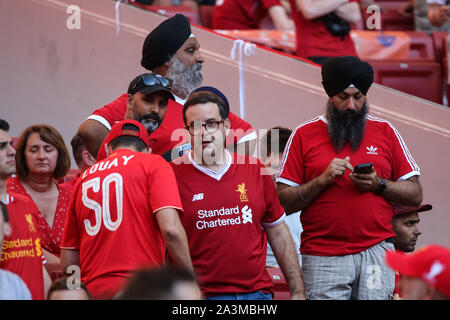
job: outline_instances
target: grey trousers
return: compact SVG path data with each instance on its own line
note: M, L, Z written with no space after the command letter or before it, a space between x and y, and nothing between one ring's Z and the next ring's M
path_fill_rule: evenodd
M395 285L395 272L387 266L385 262L385 251L394 249L394 244L383 241L357 254L342 256L322 256L302 255L302 271L306 298L312 300L323 300L327 299L336 300L389 300L393 299L393 292Z

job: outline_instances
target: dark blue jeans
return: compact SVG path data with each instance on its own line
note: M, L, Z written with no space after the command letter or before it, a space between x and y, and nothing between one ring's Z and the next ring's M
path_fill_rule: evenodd
M204 299L207 300L273 300L273 296L272 293L265 293L261 291L255 291L257 292L245 293L227 294L214 296L206 298Z

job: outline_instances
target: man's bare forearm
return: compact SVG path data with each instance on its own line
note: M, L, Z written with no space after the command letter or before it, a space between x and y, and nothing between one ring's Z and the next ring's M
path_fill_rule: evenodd
M266 232L270 246L271 246L278 263L288 283L292 299L304 299L304 286L297 254L296 249L288 228L284 222L274 227L267 227Z
M359 4L355 2L350 2L352 3L346 3L338 7L334 12L335 14L346 21L350 23L354 23L355 24L361 20L361 13L360 9Z
M279 200L286 212L286 214L294 213L304 209L309 206L312 201L324 190L327 185L320 176L319 176L314 179L300 186L289 186L285 184L281 183L277 183L277 189Z
M180 224L177 228L178 230L175 232L167 232L163 233L163 237L170 255L173 261L176 265L181 266L193 271L193 267L192 262L189 251L187 239L186 235L184 230Z
M386 188L382 194L385 198L395 203L412 206L418 206L423 200L423 194L422 187L419 181L418 176L415 176L403 181L386 181Z
M348 2L348 0L296 0L296 5L297 9L301 11L305 18L310 20L313 19L318 18L325 15L335 11L338 7Z

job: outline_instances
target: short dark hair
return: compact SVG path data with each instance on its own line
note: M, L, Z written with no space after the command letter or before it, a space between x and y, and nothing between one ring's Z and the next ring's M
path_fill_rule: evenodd
M198 92L195 92L191 94L185 103L183 109L183 118L185 125L187 125L186 116L186 110L190 107L194 105L201 104L205 104L210 102L214 103L218 106L220 115L222 120L225 120L227 117L227 113L225 104L223 100L217 95L209 91L202 91Z
M70 159L70 155L63 139L59 132L51 126L43 124L35 125L29 127L23 132L18 140L16 147L16 173L21 180L28 181L29 169L26 164L25 151L29 136L33 133L38 133L43 141L54 146L58 151L58 155L57 164L54 172L53 173L53 177L57 179L64 177L70 169L71 164Z
M57 279L52 283L48 291L47 295L47 299L49 299L50 298L52 293L56 291L67 290L71 290L71 288L69 288L67 284L68 284L69 277L65 276ZM80 288L78 288L82 290L86 293L89 300L92 300L92 297L89 291L85 285L81 280L80 283Z
M175 267L166 267L162 268L144 269L139 271L133 276L130 279L127 283L123 291L118 298L122 300L172 300L178 298L173 296L174 295L173 290L176 284L183 282L192 282L196 283L197 281L194 273L187 269Z
M132 147L141 152L148 148L147 147L146 145L139 137L127 135L123 135L116 138L112 140L109 144L113 150L117 149L121 146L127 146ZM127 123L123 125L122 130L128 130L135 131L139 133L139 128L135 125Z
M10 127L8 122L3 119L0 119L0 129L5 131L9 131Z
M9 222L9 216L8 211L6 205L7 204L4 204L1 200L0 202L0 207L1 209L4 222L5 223Z
M278 139L279 137L278 144L278 151L281 155L283 153L292 132L292 130L282 127L278 126L270 129L267 132L261 139L261 150L262 152L261 157L264 158L267 156L270 156L272 149L272 135L273 131L277 130L278 132Z
M75 161L77 165L80 165L82 162L82 151L87 148L85 148L81 139L81 138L77 132L73 137L71 141L72 153Z

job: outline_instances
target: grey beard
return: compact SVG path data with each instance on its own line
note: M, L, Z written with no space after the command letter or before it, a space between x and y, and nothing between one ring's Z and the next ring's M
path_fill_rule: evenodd
M179 96L183 98L188 96L191 92L201 85L203 80L202 67L201 63L197 62L191 67L187 66L174 56L173 56L171 60L171 64L166 73L166 77L173 80L172 90Z
M359 147L362 141L365 132L366 116L368 112L368 105L366 101L359 112L353 112L349 111L339 112L330 100L327 105L328 130L329 136L336 151L339 152L347 142L349 142L353 151L356 151ZM349 117L350 113L354 115L353 117Z

